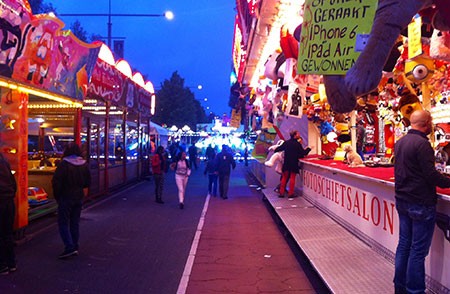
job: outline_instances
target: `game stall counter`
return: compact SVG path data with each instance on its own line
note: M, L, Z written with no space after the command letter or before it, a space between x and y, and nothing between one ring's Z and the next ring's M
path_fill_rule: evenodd
M395 208L394 187L394 167L357 167L351 168L341 161L331 160L323 160L313 156L301 160L303 164L300 187L302 187L304 197L322 211L372 247L376 251L384 256L393 263L396 248L398 241L398 216ZM449 227L445 232L436 226L430 253L426 260L426 266L427 280L433 289L440 289L446 293L450 287L450 245ZM450 216L450 189L438 189L439 197L437 209L440 217L444 218Z

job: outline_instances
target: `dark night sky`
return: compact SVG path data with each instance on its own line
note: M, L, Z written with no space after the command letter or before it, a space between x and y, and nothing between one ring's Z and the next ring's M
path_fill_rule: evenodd
M227 105L229 96L231 64L231 56L235 11L235 1L225 0L199 0L195 1L179 0L156 1L152 0L111 0L111 14L161 14L168 10L173 11L175 18L170 21L162 17L112 17L112 37L125 37L125 59L129 62L131 67L146 75L156 88L176 70L185 80L185 85L194 87L200 84L204 86L202 90L193 89L197 99L202 100L202 104L217 114L229 113L230 109ZM49 0L60 14L69 13L108 13L109 5L109 0ZM74 17L62 16L61 19L65 22L67 27L77 18L89 34L94 33L107 37L108 16L88 17ZM208 101L204 102L205 97Z

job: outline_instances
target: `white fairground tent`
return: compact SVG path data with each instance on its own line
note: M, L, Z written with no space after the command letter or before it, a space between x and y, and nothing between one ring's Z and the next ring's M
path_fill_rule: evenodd
M169 134L168 130L157 124L152 122L150 122L150 130L149 134L152 136L155 136L155 142L156 146L162 145L163 146L166 148L168 143L168 138Z

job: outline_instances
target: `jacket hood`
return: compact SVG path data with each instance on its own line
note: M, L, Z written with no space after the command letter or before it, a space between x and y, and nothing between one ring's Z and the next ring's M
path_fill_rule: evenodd
M73 155L65 157L62 159L68 162L73 165L78 166L84 165L87 162L83 158L75 155Z

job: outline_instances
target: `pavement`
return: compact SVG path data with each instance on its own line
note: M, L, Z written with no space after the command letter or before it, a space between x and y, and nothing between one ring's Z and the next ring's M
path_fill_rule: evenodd
M290 243L272 215L256 182L247 172L247 168L240 162L231 175L229 198L225 200L218 197L207 197L207 179L203 174L203 165L190 176L186 194L185 209L179 209L173 172L167 173L163 198L164 204L155 203L153 194L154 186L153 181L146 181L99 201L83 210L81 223L80 256L58 261L57 256L63 249L59 236L54 215L30 224L25 239L18 243L16 250L18 261L18 271L8 275L0 276L0 293L197 293L326 293L327 291L308 264Z

